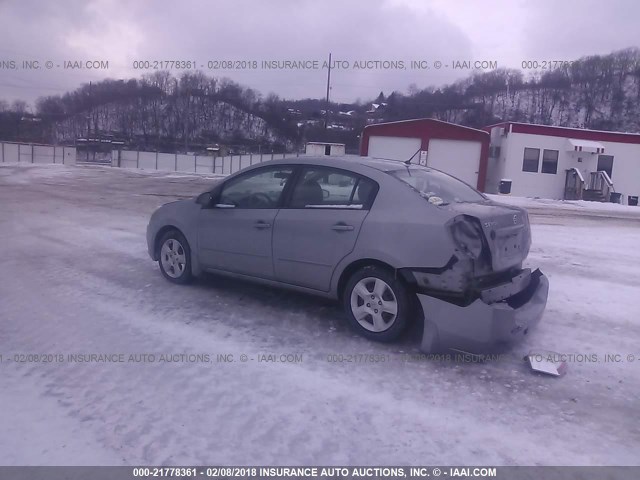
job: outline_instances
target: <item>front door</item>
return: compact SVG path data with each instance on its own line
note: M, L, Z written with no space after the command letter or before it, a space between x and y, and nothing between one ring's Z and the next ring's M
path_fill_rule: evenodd
M272 233L274 222L279 209L282 193L293 171L292 166L270 166L256 169L234 178L224 184L218 197L209 208L203 208L200 213L198 235L199 258L204 267L264 278L273 278Z
M612 176L613 160L615 158L611 155L606 155L602 154L598 156L597 171L605 171L608 175L611 180Z
M277 280L326 292L330 287L331 278L336 265L353 250L362 224L367 214L377 190L377 184L371 180L347 171L323 167L308 166L302 169L295 186L293 187L289 204L280 210L275 220L273 247L275 274Z

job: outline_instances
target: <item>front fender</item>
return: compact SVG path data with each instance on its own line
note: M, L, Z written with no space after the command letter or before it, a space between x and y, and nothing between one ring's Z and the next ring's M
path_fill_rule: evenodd
M148 250L150 257L157 262L156 242L160 233L171 228L178 230L183 234L189 245L191 252L192 273L197 276L201 271L201 267L198 256L197 233L197 228L198 214L201 207L192 200L185 200L164 205L155 211L149 222L147 229L147 238Z

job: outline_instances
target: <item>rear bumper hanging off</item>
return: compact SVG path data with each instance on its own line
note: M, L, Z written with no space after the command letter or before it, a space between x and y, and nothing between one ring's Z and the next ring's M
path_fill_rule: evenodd
M421 350L425 352L432 352L445 348L459 349L472 353L486 352L496 345L518 341L528 333L529 329L536 325L542 317L546 306L549 284L547 277L537 270L529 274L528 270L514 278L508 284L483 291L480 297L467 306L461 306L423 294L417 295L425 315L423 336Z

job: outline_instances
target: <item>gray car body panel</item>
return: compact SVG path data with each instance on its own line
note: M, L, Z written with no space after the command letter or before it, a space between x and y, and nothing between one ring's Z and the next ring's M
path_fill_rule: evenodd
M206 270L283 286L338 299L342 276L355 261L371 260L383 263L398 271L416 269L446 270L453 258L462 260L456 268L464 273L467 264L452 237L448 224L461 215L473 216L479 220L492 252L492 267L494 271L519 268L528 252L530 235L527 213L523 209L485 200L478 203L463 203L438 206L430 203L411 187L387 172L404 168L401 162L358 157L296 157L257 164L227 177L223 183L254 170L276 165L306 165L339 168L367 177L380 185L371 210L331 209L255 209L256 215L251 214L251 209L231 209L223 214L233 229L237 229L244 216L247 222L269 217L271 238L254 236L237 242L238 255L211 260L203 256L204 242L218 241L215 222L203 226L203 221L215 208L205 209L192 198L161 206L152 216L147 229L147 238L150 257L157 261L156 244L158 233L167 226L174 226L184 234L192 250L192 268L194 275ZM480 298L463 308L444 300L421 294L417 295L428 318L424 325L438 326L439 338L450 337L446 318L474 320L478 316L483 319L471 330L462 320L452 320L450 325L481 336L491 330L490 326L511 315L516 323L516 317L542 315L546 293L544 286L530 301L543 308L529 307L527 315L520 309L512 315L501 311L500 303L487 304ZM332 231L330 226L336 223L353 225L353 231ZM271 266L265 263L264 248L271 249ZM243 258L240 250L249 248L256 256ZM255 258L260 258L262 267L252 270ZM234 238L228 237L227 243L232 245ZM502 250L507 243L511 251ZM544 275L541 284L548 284Z
M474 354L483 353L501 344L513 343L524 337L542 318L547 302L549 283L547 277L538 272L529 292L525 290L516 293L526 293L526 298L516 308L503 301L490 304L479 298L469 305L461 306L427 295L418 294L418 298L426 315L421 346L421 350L428 352L438 351L443 346Z
M168 203L158 208L152 215L148 224L146 233L148 250L149 254L153 260L157 260L156 242L160 231L173 227L181 231L187 240L192 250L197 249L198 243L197 244L198 221L201 206L195 202L195 199L186 199ZM202 270L200 266L198 255L192 255L192 270L194 275L200 274Z
M276 279L288 283L327 292L329 296L337 296L337 290L331 286L336 268L345 258L349 258L360 249L357 245L361 242L363 225L368 224L369 211L342 209L338 210L326 209L315 209L311 211L304 209L281 209L275 220L273 235L273 260ZM352 230L331 230L334 225L348 227Z

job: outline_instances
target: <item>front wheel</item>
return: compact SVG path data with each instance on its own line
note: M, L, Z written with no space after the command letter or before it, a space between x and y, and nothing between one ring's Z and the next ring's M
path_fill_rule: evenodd
M343 305L351 325L359 333L369 339L382 342L390 342L397 339L405 330L413 311L411 298L411 294L399 278L395 277L393 273L386 269L376 266L367 266L355 272L347 282L343 296Z
M191 252L186 238L177 230L171 230L164 234L160 240L159 245L159 249L158 262L163 276L173 283L182 284L188 283L193 279L191 268Z

